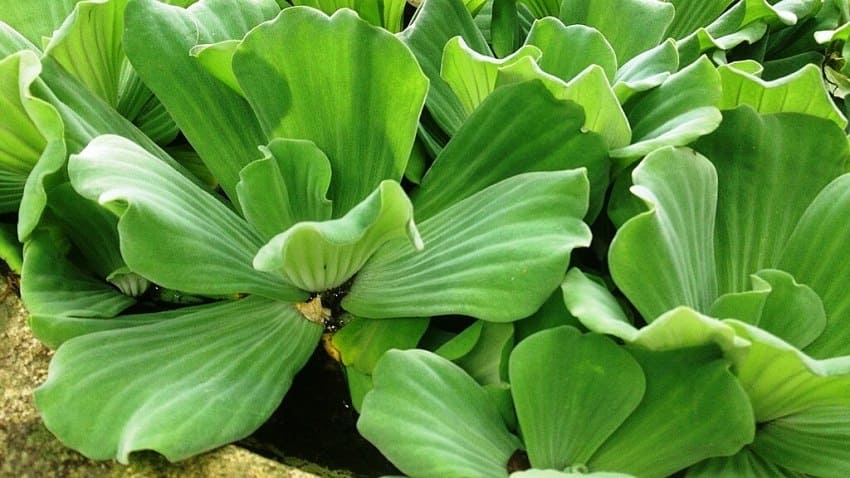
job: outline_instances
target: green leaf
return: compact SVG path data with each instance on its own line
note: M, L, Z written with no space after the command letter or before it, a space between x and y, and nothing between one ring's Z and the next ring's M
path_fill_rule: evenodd
M580 108L571 102L554 98L539 81L499 87L470 117L438 156L412 197L420 221L433 216L443 209L495 183L521 173L586 167L591 187L591 214L601 206L608 179L608 164L605 145L599 136L582 132L584 116Z
M792 470L814 476L839 478L850 474L850 449L846 446L850 438L850 407L817 407L771 421L761 426L755 440L751 446L754 452L764 457L769 461Z
M850 317L850 300L846 286L850 280L850 267L845 267L843 261L835 261L849 240L846 235L850 232L844 225L850 206L850 176L845 174L834 180L821 191L799 220L778 261L778 266L794 275L797 279L813 289L823 301L827 319L826 328L817 339L806 347L806 353L814 357L823 358L850 355L850 328L846 325ZM832 158L824 155L830 150L823 148L817 154L821 161ZM794 183L795 187L802 182L799 177Z
M542 71L535 63L526 58L525 60L504 68L499 71L499 84L507 84L529 80L540 79L543 83L557 99L574 101L585 110L585 121L582 129L597 133L604 137L609 148L619 148L630 144L631 132L628 121L601 67L593 64L567 83Z
M125 55L123 50L122 37L124 26L124 10L128 0L102 0L98 1L82 1L76 4L74 9L52 36L43 53L54 59L71 75L114 108L119 104L119 88Z
M481 328L481 332L475 344L465 355L453 360L482 386L500 386L508 380L508 360L514 345L514 324L504 324L488 322L483 322Z
M804 284L810 285L810 279L791 268L780 265L779 258L792 232L806 209L821 189L840 174L850 153L844 133L831 121L806 115L791 113L760 115L746 106L723 112L723 122L718 130L695 143L694 148L713 162L718 176L718 192L715 249L717 260L718 290L720 294L747 290L750 281L749 275L762 269L777 267L787 271Z
M792 74L772 81L764 81L756 76L731 65L725 65L718 68L721 77L723 94L718 105L719 109L731 109L746 103L760 113L769 113L788 112L803 113L831 120L843 129L847 126L847 120L832 101L825 87L821 70L815 65L809 64Z
M409 248L415 252L422 249L423 245L413 220L413 208L400 185L390 180L381 183L375 191L341 218L320 222L301 222L274 237L258 251L253 261L254 267L258 270L277 274L287 282L303 290L314 292L319 292L335 288L345 283L385 244L399 237L407 239Z
M401 30L402 16L404 10L405 0L292 0L293 5L299 5L313 7L329 15L343 8L347 8L357 12L360 17L376 26L382 26L393 33Z
M66 315L84 318L91 317L105 318L114 316L134 304L136 300L121 293L102 279L72 263L67 254L60 250L63 238L58 238L47 230L37 229L24 246L24 260L22 268L21 297L34 321L40 316ZM39 327L33 325L34 332L39 339L54 347L62 342L47 333L41 332Z
M530 470L512 473L509 478L635 478L631 475L620 473L598 472L589 473L579 472L574 473L570 472L562 472L555 470L539 470L534 469Z
M62 122L54 108L32 94L31 87L36 83L41 72L41 65L35 53L25 50L9 56L0 61L0 111L4 111L0 118L0 187L2 191L2 202L0 211L7 212L18 211L18 238L24 242L40 220L47 201L45 183L61 169L65 161L65 143L63 137L64 130Z
M622 0L617 4L617 8L611 8L607 3L590 2L583 0L562 0L560 10L560 19L565 25L582 24L595 28L603 34L615 51L620 64L623 64L640 53L660 43L673 19L675 12L674 6L666 2L655 0Z
M247 220L256 227L263 239L268 240L301 221L323 221L331 218L331 202L325 197L331 178L331 166L325 154L309 141L276 139L263 149L264 158L251 163L240 172L240 181L236 187L243 213Z
M669 76L677 71L679 67L679 56L674 41L668 40L659 45L636 56L624 64L619 68L613 81L613 89L619 101L623 104L636 93L652 89L662 84Z
M510 381L518 418L531 464L536 468L562 470L571 465L585 464L606 439L621 425L640 403L644 392L644 375L638 363L623 349L607 338L597 335L581 335L575 328L559 327L535 334L521 342L510 356Z
M723 318L733 318L755 325L764 330L801 349L808 345L823 333L826 323L826 315L820 298L811 288L799 283L788 273L774 269L766 269L752 275L753 291L726 294L720 297L711 308L711 315Z
M259 26L246 36L233 58L233 69L267 136L311 140L329 157L333 172L328 195L334 204L334 217L340 217L370 194L383 179L401 180L415 138L418 119L424 103L428 82L411 53L402 42L387 32L360 19L351 10L341 10L329 18L320 12L305 6L286 9L273 21ZM310 65L309 74L305 73L304 65Z
M477 320L457 334L453 334L445 332L447 338L443 341L434 343L433 349L434 353L449 360L456 360L464 356L470 352L478 342L482 334L484 322ZM430 328L419 347L424 349L427 348L425 342L430 338L428 332L435 334L434 328Z
M240 96L245 96L244 92L239 84L232 67L232 63L233 57L242 41L240 40L227 40L211 44L203 44L194 46L190 51L190 55L196 58L208 73L229 87Z
M662 84L655 88L633 96L622 106L632 127L632 144L610 152L612 157L619 158L621 163L628 164L630 160L667 145L682 146L716 129L722 118L717 106L721 93L720 77L715 68L708 59L704 57L667 78Z
M676 39L682 38L700 28L708 25L727 9L728 6L734 2L734 0L701 0L697 1L689 0L671 0L670 2L675 8L675 15L672 23L667 31L665 36Z
M557 17L560 10L560 0L518 0L518 2L526 6L528 9L537 20L548 16L553 17Z
M61 346L52 360L47 381L35 391L35 400L46 426L65 443L93 459L115 459L126 464L130 453L141 450L154 450L175 461L247 436L256 429L277 407L296 373L310 356L321 334L321 327L307 321L289 304L258 298L250 298L153 324L91 334L70 340Z
M599 65L605 73L606 78L612 82L617 71L617 57L604 35L596 29L582 25L565 26L557 18L547 17L535 22L525 41L525 45L535 45L542 53L542 57L537 62L544 71L567 82L592 65Z
M144 82L164 104L185 136L198 152L231 200L236 200L235 188L240 170L256 157L257 146L269 143L247 102L230 88L213 77L189 53L194 46L241 38L245 33L256 25L275 16L280 10L275 0L260 0L242 4L237 10L229 0L202 0L185 9L165 4L156 0L129 0L125 13L124 45L128 58Z
M610 470L628 473L642 477L664 477L709 457L734 454L753 439L754 427L753 413L746 394L729 370L726 361L718 358L714 347L702 347L660 352L634 348L628 350L643 369L646 379L646 391L640 405L618 429L604 443L587 464L591 470Z
M376 253L358 274L342 306L356 315L375 318L412 317L460 314L497 322L513 321L528 316L539 308L561 281L572 249L589 244L590 230L581 220L587 207L587 181L583 171L567 171L528 173L512 177L487 188L451 206L421 223L419 229L426 250L417 253L402 240L393 240Z
M752 451L749 447L745 447L739 452L729 457L718 457L705 460L688 469L685 478L762 478L766 477L777 478L809 478L802 474L790 471L766 460Z
M402 472L415 475L444 476L472 476L507 477L507 462L511 455L521 446L519 440L508 431L495 404L482 387L457 366L445 359L426 351L416 350L403 351L391 350L378 362L373 375L374 388L364 399L357 426L360 433L377 447Z
M427 108L440 128L450 134L454 134L464 122L466 115L461 104L450 87L442 78L440 74L444 47L449 40L460 35L465 43L480 54L491 54L490 48L461 0L427 0L419 9L411 25L398 36L414 54L423 72L429 80L429 86L426 101Z
M497 76L500 69L514 64L522 59L529 58L535 61L542 57L539 49L531 45L526 45L504 58L499 59L480 54L465 44L462 37L457 36L447 42L444 48L441 70L441 76L452 89L462 105L467 116L473 113L481 104L496 88Z
M354 317L333 335L333 345L340 353L343 364L365 374L371 374L379 358L387 351L393 348L402 349L415 348L428 326L429 318L410 318L389 320L376 320Z
M69 169L72 184L82 196L97 201L120 216L119 227L122 255L130 269L162 286L191 293L218 295L238 294L248 292L285 300L303 300L304 293L270 275L255 270L251 264L262 243L253 228L220 201L199 188L170 167L128 140L117 136L101 136L92 141L80 154L70 156Z
M703 157L688 150L665 148L649 154L634 170L632 192L646 203L650 210L627 221L618 231L611 244L609 258L611 274L617 285L635 306L648 322L676 306L685 305L698 310L707 310L716 297L716 276L714 246L714 225L717 177L713 165Z
M735 364L737 376L750 398L757 422L767 422L817 407L850 406L850 359L844 357L827 360L814 360L796 348L771 334L751 325L735 320L726 320L739 335L752 343L749 352Z
M33 0L26 2L20 2L12 0L7 0L0 3L0 21L6 23L19 32L35 45L41 45L44 38L50 36L63 22L81 0Z
M601 334L609 334L630 342L637 338L637 330L625 314L617 300L605 286L590 279L579 268L572 268L567 273L561 288L563 301L570 313L574 316L587 328Z

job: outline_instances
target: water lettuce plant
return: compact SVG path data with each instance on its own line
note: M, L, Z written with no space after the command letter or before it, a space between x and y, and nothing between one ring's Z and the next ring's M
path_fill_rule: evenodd
M46 381L34 394L46 426L69 446L94 459L128 460L134 451L153 450L175 461L248 436L271 415L314 350L324 347L341 363L362 434L402 471L413 476L561 477L846 476L850 471L850 371L845 222L850 207L844 61L850 8L845 0L622 0L617 8L582 0L426 0L415 8L400 0L334 2L258 0L245 1L71 0L0 4L0 208L4 212L1 254L22 276L21 290L34 335L56 351Z

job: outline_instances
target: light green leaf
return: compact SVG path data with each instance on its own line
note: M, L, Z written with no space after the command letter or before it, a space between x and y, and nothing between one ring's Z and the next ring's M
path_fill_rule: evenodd
M360 373L371 374L377 362L384 353L392 348L405 349L415 348L428 326L429 318L410 318L389 320L376 320L354 317L333 335L333 345L340 353L343 365L354 368Z
M802 474L790 471L766 460L752 451L749 447L745 447L738 453L728 457L718 457L705 460L688 469L685 478L763 478L767 477L774 478L809 478Z
M525 471L512 473L509 478L636 478L631 475L621 473L599 472L586 473L580 472L573 473L571 472L562 472L555 470L537 470L534 469Z
M354 10L360 17L376 26L382 26L393 33L401 30L402 17L404 10L405 0L293 0L292 4L312 7L320 10L329 15L343 8Z
M736 375L749 396L757 422L768 422L816 407L850 406L850 359L844 357L826 360L815 360L781 339L754 326L735 320L726 320L739 335L752 343L749 353L735 363Z
M723 318L733 318L755 325L764 330L801 349L805 347L821 335L826 324L826 317L821 300L815 292L805 285L797 283L793 276L783 271L772 269L766 269L752 275L753 291L726 294L720 297L711 308L713 316Z
M41 45L44 38L50 36L63 22L81 0L32 0L25 2L21 2L13 0L0 1L0 21L6 23L19 32L35 45Z
M80 1L68 17L52 36L43 53L54 59L71 75L114 108L118 106L120 78L125 57L123 49L122 38L124 26L124 10L128 0L99 0L95 1Z
M572 465L585 464L605 440L619 427L641 402L645 385L643 373L637 362L623 349L607 338L597 335L582 335L572 327L559 327L535 334L521 342L510 356L510 383L522 433L531 464L534 468L563 470Z
M343 301L343 307L356 315L375 318L428 316L460 314L497 322L513 321L530 315L541 306L561 281L572 249L589 244L590 230L581 220L587 208L587 181L583 171L568 171L527 173L504 180L451 206L421 223L419 228L426 249L417 253L402 240L393 240L376 253L357 275L350 292Z
M832 101L825 87L820 68L813 64L809 64L790 75L771 81L765 81L732 65L725 65L718 68L722 83L723 94L718 105L720 109L731 109L746 103L760 113L794 112L807 114L831 120L843 129L847 126L847 120Z
M234 73L232 65L233 56L241 43L241 40L227 40L212 44L195 45L190 51L190 55L196 58L206 71L240 95L244 97L245 95Z
M579 268L572 268L567 273L564 281L561 286L562 299L570 313L574 316L587 328L597 333L612 335L629 342L635 340L638 335L638 331L626 316L617 300L605 286L590 279Z
M311 140L329 157L333 172L328 195L334 204L334 217L340 217L370 194L383 179L401 180L415 138L418 119L424 103L428 82L408 48L391 34L360 19L351 10L340 10L329 18L317 10L304 7L292 7L284 10L274 21L263 24L248 34L234 56L233 69L267 136ZM309 75L303 68L310 64Z
M557 17L560 10L560 0L518 0L518 2L526 6L528 9L537 20L548 16L551 17Z
M515 64L500 69L497 84L501 85L538 79L544 83L556 99L573 101L585 109L585 120L583 129L597 133L605 138L609 148L619 148L630 144L631 132L628 121L601 67L597 65L591 65L567 83L545 72L527 57Z
M556 18L551 16L535 21L525 41L525 45L535 45L542 53L542 57L537 62L544 71L568 82L591 65L599 65L605 73L607 79L612 82L617 71L617 57L604 35L596 29L582 25L572 25L567 27Z
M39 316L65 315L83 318L92 317L106 318L114 316L135 303L134 299L122 294L102 279L72 263L66 254L68 245L61 242L66 238L58 237L43 228L34 232L24 247L24 260L22 270L21 297L35 323ZM36 336L51 346L57 346L61 341L56 339L52 334L40 331L41 327L33 326Z
M116 459L125 464L131 452L142 450L154 450L173 460L178 460L247 436L259 426L277 407L296 373L310 356L321 334L321 327L305 320L291 305L260 298L250 298L153 324L91 334L66 341L53 357L46 382L35 391L35 400L46 426L65 443L93 459Z
M650 321L672 308L681 305L689 306L697 310L707 310L716 297L716 276L714 246L714 226L717 177L713 166L707 159L688 150L665 148L649 154L634 170L632 192L646 203L650 210L627 221L618 231L611 244L609 258L611 274L617 285L635 306L646 320Z
M846 446L850 438L850 407L817 407L771 421L761 426L755 440L751 446L754 452L762 456L769 461L792 470L813 476L838 478L850 475L850 449Z
M3 197L0 211L7 212L18 211L18 238L22 241L26 240L40 219L47 202L46 183L64 166L65 158L64 128L56 110L49 104L34 96L30 89L36 83L41 72L41 65L37 56L31 51L25 50L9 56L0 61L0 111L4 111L0 118L0 185Z
M848 242L848 229L845 225L850 203L850 175L845 174L834 180L821 191L800 219L779 258L778 266L794 275L797 279L813 289L821 299L826 312L827 321L825 330L815 341L807 346L806 353L814 357L823 358L850 355L850 327L846 326L850 318L850 297L847 293L847 285L850 280L850 267L844 266L844 261L837 261ZM820 160L833 159L826 156L828 149L823 147L817 154ZM799 177L794 183L795 187L802 182Z
M580 131L585 120L581 110L571 102L555 99L540 82L527 82L499 88L491 94L478 110L473 113L442 151L424 177L420 188L413 193L412 198L420 221L433 216L443 209L493 184L518 174L534 171L560 170L586 167L591 187L591 215L601 207L608 179L608 162L605 145L600 137Z
M274 237L258 251L253 260L254 267L258 270L277 274L287 282L307 291L319 292L335 288L345 283L385 244L397 238L405 238L414 254L424 248L413 220L413 208L400 185L390 180L381 183L375 191L341 218L320 222L301 222ZM407 314L399 317L416 317Z
M704 57L667 78L662 84L655 88L633 96L622 106L632 127L632 145L612 151L611 156L620 159L621 163L627 164L637 157L642 156L662 146L683 146L717 128L722 118L717 106L721 93L720 77L715 68L707 58Z
M592 470L607 470L624 472L643 477L664 477L709 457L734 454L753 439L754 427L753 413L746 394L729 370L726 361L718 358L715 347L701 347L658 352L637 348L628 348L643 370L646 378L646 391L640 405L618 429L602 445L586 465Z
M468 354L478 342L482 334L484 321L477 320L456 335L448 335L448 339L438 344L434 349L434 353L449 360L456 360ZM433 329L428 331L433 333ZM419 348L427 348L421 346ZM428 336L426 331L426 338Z
M682 38L700 28L708 25L727 9L728 6L734 2L734 0L670 0L670 2L675 8L675 15L672 23L667 31L665 36L676 39Z
M243 213L247 220L256 227L263 239L268 240L300 221L323 221L331 218L333 204L325 197L331 178L331 166L325 154L309 141L276 139L263 149L264 158L251 163L240 172L240 181L236 187Z
M620 64L624 64L640 53L657 45L664 39L664 35L674 18L675 10L671 3L655 0L620 0L615 8L611 8L607 3L591 2L584 0L562 0L560 10L560 19L565 25L582 24L595 28L603 34L615 51Z
M636 56L624 64L619 68L613 81L613 89L619 101L624 104L636 93L654 88L664 82L669 76L677 71L679 67L679 56L674 42L667 40L659 45Z
M92 141L80 154L70 156L69 169L72 184L82 196L97 201L120 216L119 227L122 255L132 270L162 286L191 293L218 295L228 295L248 292L285 300L302 300L305 294L271 275L256 271L251 264L262 243L253 228L220 201L199 188L170 167L128 140L117 136L101 136Z
M831 121L806 115L791 113L760 115L746 106L723 112L723 122L718 130L695 143L694 149L711 160L718 174L718 192L715 249L717 260L718 293L739 292L748 289L751 274L763 269L777 267L787 271L804 284L811 286L811 281L794 269L779 264L779 258L792 232L806 209L821 189L841 173L850 153L844 133Z
M194 46L241 38L245 33L256 25L275 16L280 10L275 0L259 0L241 4L236 10L230 0L202 0L185 9L165 4L156 0L129 0L125 13L124 45L127 56L144 82L164 104L185 136L198 152L231 200L236 200L235 188L240 170L256 157L256 147L269 143L247 102L230 88L213 77L189 53Z
M462 125L466 116L462 106L450 87L440 75L444 47L449 40L460 35L465 43L480 54L491 54L490 48L461 0L427 0L419 9L411 25L398 36L414 54L422 70L430 81L426 101L427 107L437 124L448 134L454 134Z
M447 42L444 49L441 70L441 76L454 92L464 109L467 116L477 109L480 104L496 89L497 75L500 69L514 64L523 59L529 58L533 61L539 60L542 54L536 46L526 45L505 58L499 59L480 54L465 44L463 37L457 36Z
M431 476L472 476L507 477L507 461L521 445L518 439L508 431L497 408L485 390L456 365L432 353L419 350L400 351L392 349L378 363L373 375L374 388L364 399L357 426L360 433L371 442L395 465L404 473L419 475L426 472Z
M500 386L508 380L508 359L515 343L513 324L504 324L488 322L483 322L480 334L476 343L468 352L454 361L482 386Z

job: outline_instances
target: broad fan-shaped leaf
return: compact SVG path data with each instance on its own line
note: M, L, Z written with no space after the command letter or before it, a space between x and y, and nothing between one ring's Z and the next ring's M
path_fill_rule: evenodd
M365 396L357 426L360 433L379 448L381 452L403 472L413 475L508 477L507 464L511 455L521 446L519 440L508 431L497 408L483 388L456 365L432 353L420 350L401 351L392 349L379 361L373 375L374 389Z
M660 43L674 17L674 7L669 3L657 0L620 0L615 9L605 2L592 2L585 0L562 0L559 17L565 25L582 24L595 28L604 34L616 53L619 63L623 64L638 54Z
M440 75L445 82L450 86L463 107L466 115L471 114L496 88L498 71L502 68L507 67L525 58L529 58L536 62L541 56L540 50L534 46L526 45L504 58L495 58L481 54L469 47L465 42L462 37L458 36L448 41L444 48Z
M129 0L125 13L124 45L127 56L140 77L164 104L185 136L198 152L231 200L236 201L235 187L239 171L256 157L257 146L269 143L247 102L235 92L209 74L189 53L194 46L241 38L245 33L256 25L275 16L281 10L275 0L259 0L240 4L236 9L230 0L202 0L185 9L155 0Z
M599 65L603 70L609 82L613 80L617 70L617 57L604 35L596 29L582 25L565 26L556 18L549 17L538 20L534 23L525 41L525 45L533 45L541 51L542 57L537 62L543 70L565 81L569 81L588 67L592 65Z
M645 385L643 373L637 362L624 350L609 339L599 335L582 335L572 327L560 327L535 334L522 341L512 352L510 360L510 384L522 434L532 467L563 470L572 465L585 464L604 441L619 427L641 402Z
M654 88L666 81L669 76L677 71L679 67L679 57L675 43L671 40L667 40L659 45L638 55L627 62L619 68L613 81L613 89L619 101L623 104L636 93Z
M274 237L258 251L252 263L256 269L276 274L303 290L314 292L320 292L338 287L347 281L385 244L399 237L406 238L410 249L415 253L423 247L419 234L413 221L413 208L400 185L388 180L381 183L375 191L341 218L320 222L301 222Z
M268 136L311 140L329 157L333 172L328 195L334 204L334 217L340 217L371 193L381 181L387 179L400 180L407 164L429 83L408 48L391 34L360 19L351 10L340 10L329 18L319 11L304 7L292 7L284 10L274 21L263 24L246 36L233 58L234 73Z
M303 299L304 293L272 276L254 269L251 264L262 243L254 229L220 201L195 185L166 164L128 140L117 136L101 136L92 141L80 154L71 156L69 168L72 184L80 194L109 208L120 216L119 227L122 255L132 270L162 286L193 293L223 295L249 292L285 300Z
M813 289L823 302L827 318L826 326L820 337L806 347L806 353L819 358L826 358L850 354L850 299L846 284L850 283L850 267L835 258L842 257L849 241L850 230L845 225L850 209L850 175L845 174L834 180L821 191L800 219L786 245L777 266L792 273L796 279Z
M759 115L747 106L723 112L723 122L718 130L696 142L693 148L711 160L717 172L718 182L715 250L717 259L718 293L738 292L748 289L749 275L762 269L776 267L783 249L803 213L821 189L842 172L850 153L845 135L832 121L795 113ZM789 267L788 272L807 286L810 281Z
M371 374L379 358L387 351L393 348L404 349L415 348L430 322L428 318L409 318L390 320L377 320L354 317L333 335L333 344L339 351L344 365L353 367L362 373Z
M759 422L766 422L818 407L850 406L850 358L844 357L825 360L812 359L798 349L767 332L748 324L730 319L729 323L739 335L752 343L747 355L736 363L736 375L749 395L756 418Z
M47 381L35 391L35 400L47 427L65 443L93 459L116 459L126 464L130 453L141 450L155 450L171 460L178 460L247 436L272 413L289 387L293 377L310 356L321 334L321 327L307 321L289 304L253 297L187 314L182 317L142 326L90 334L67 341L59 348L50 365Z
M733 65L725 65L718 68L723 86L723 94L718 105L720 109L731 109L746 103L760 113L777 113L782 112L803 113L831 120L843 129L847 124L847 120L834 104L826 90L821 71L817 66L810 64L792 74L772 81L765 81Z
M704 57L670 76L658 87L633 95L622 107L632 127L632 144L611 152L611 157L620 158L622 163L629 164L630 160L648 153L662 146L683 146L716 129L722 118L717 106L721 93L720 77L716 69L707 58Z
M503 85L532 80L540 80L556 99L573 101L583 108L585 112L584 130L594 132L604 137L609 148L620 148L629 144L631 137L631 130L627 119L601 67L597 65L591 65L568 82L564 82L558 78L545 72L529 58L524 58L515 64L506 66L499 70L498 85Z
M751 446L754 452L764 457L771 462L799 472L814 476L836 478L840 478L850 474L850 449L846 446L850 438L850 407L817 407L771 421L761 426L754 442Z
M29 313L36 316L66 315L80 317L113 317L136 302L134 299L122 294L106 282L89 271L85 271L73 263L61 251L61 240L46 230L36 230L25 245L22 274L21 295ZM41 334L37 327L35 331L39 339L53 346L58 345L56 340L48 334Z
M611 274L618 286L649 322L674 306L683 305L706 311L716 297L716 273L714 255L714 228L717 180L716 173L711 163L703 157L690 151L665 148L649 155L634 170L632 192L643 200L651 209L626 222L620 229L612 242L609 254Z
M601 206L608 179L608 163L605 144L599 136L582 132L584 114L574 103L554 98L541 83L536 81L501 87L492 93L464 124L442 151L424 177L420 188L412 194L417 217L421 221L432 216L443 209L493 184L517 174L535 171L558 170L586 167L591 189L591 204L589 214L593 215Z
M714 347L690 348L660 352L631 347L629 351L642 368L646 378L646 391L640 405L618 429L602 445L586 465L592 470L613 470L648 478L665 477L709 457L734 454L752 440L754 431L753 413L746 394Z
M731 318L752 324L783 339L801 350L823 334L826 323L826 316L822 301L814 291L806 285L798 283L793 276L784 271L773 269L765 269L751 276L753 286L751 291L724 294L717 299L711 308L711 315L722 319Z
M451 206L422 222L419 228L425 249L418 253L402 239L392 241L379 250L357 275L350 292L343 301L343 307L356 315L375 318L418 317L452 314L461 314L492 321L512 321L528 316L539 308L561 281L572 249L589 244L590 231L581 220L587 208L587 180L583 171L570 170L521 174L497 183Z
M240 181L236 187L243 213L246 218L267 241L300 221L323 221L331 218L333 204L325 197L331 180L331 167L326 155L309 141L276 139L263 149L264 158L251 163L240 172Z

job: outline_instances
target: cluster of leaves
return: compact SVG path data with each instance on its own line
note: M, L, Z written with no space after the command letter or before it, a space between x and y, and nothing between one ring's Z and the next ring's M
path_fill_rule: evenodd
M174 461L247 436L269 417L321 339L339 355L360 418L357 429L403 472L417 476L609 477L850 476L850 264L842 260L850 235L850 185L845 110L850 4L845 0L619 0L616 6L585 0L425 0L408 22L404 0L278 1L38 0L0 3L0 206L7 215L0 253L22 276L21 290L36 337L57 350L36 401L45 423L63 442L92 458L127 460L131 452L151 449Z

